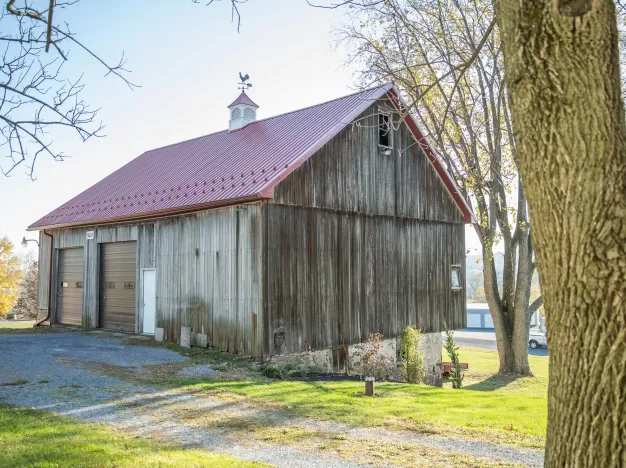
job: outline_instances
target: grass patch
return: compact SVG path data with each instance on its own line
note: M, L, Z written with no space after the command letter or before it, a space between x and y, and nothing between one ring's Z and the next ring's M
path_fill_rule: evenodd
M373 398L364 397L364 383L347 381L333 382L271 381L249 378L244 380L172 379L170 383L189 390L223 395L241 395L258 404L269 404L304 417L335 421L357 426L385 426L397 429L410 429L422 432L478 438L495 442L542 448L545 443L547 412L548 358L529 356L530 362L535 376L515 379L494 375L498 368L498 354L492 351L461 348L461 360L469 363L470 369L466 374L466 389L454 390L447 386L443 388L388 382L376 383L377 396Z
M46 412L29 409L0 406L0 425L2 432L0 439L0 460L3 468L14 468L26 466L51 467L97 466L108 467L130 467L141 466L164 467L182 466L189 467L203 467L208 466L242 468L268 466L264 464L245 461L223 454L198 450L185 450L175 445L135 438L112 431L101 425L82 423Z
M0 383L0 386L16 386L28 384L28 381L23 379L21 379L14 381L10 382Z
M453 452L446 451L429 446L405 443L393 443L370 439L352 439L341 434L309 429L297 427L272 427L254 431L253 436L257 441L286 445L313 452L326 452L354 462L377 466L426 466L435 468L442 467L460 466L474 468L509 467L517 467L522 465L501 461L496 461Z
M23 329L32 328L33 326L33 322L31 321L25 321L27 322L20 321L16 321L9 320L5 321L0 321L0 329Z
M225 366L229 368L242 368L250 366L252 360L249 356L241 355L236 355L219 351L213 348L204 348L198 347L184 348L175 343L167 342L157 342L152 338L148 339L144 337L139 338L131 336L122 340L121 344L154 347L158 347L171 350L178 353L196 363L217 364Z
M55 333L60 331L50 326L43 326L35 327L31 324L21 324L17 322L17 326L13 326L13 324L8 322L3 322L0 326L0 335L23 334L32 334Z
M161 415L163 421L174 418L179 422L194 428L221 429L227 430L230 438L244 445L252 439L271 447L278 445L293 447L314 457L324 454L343 458L351 461L374 466L380 465L446 467L459 466L480 468L510 466L521 466L498 460L488 459L443 450L432 446L397 440L387 440L377 437L377 430L363 430L357 439L343 433L321 428L315 425L293 425L293 418L274 409L240 408L226 406L200 410L192 401L169 406L167 413Z

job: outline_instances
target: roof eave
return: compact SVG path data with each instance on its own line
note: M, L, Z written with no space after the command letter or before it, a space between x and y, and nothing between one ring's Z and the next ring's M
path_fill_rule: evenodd
M100 225L116 224L121 222L144 221L166 217L193 213L210 209L231 206L265 200L272 197L266 196L264 192L260 192L248 196L235 198L202 204L190 205L173 209L167 209L148 212L141 214L135 214L124 216L119 216L112 218L89 220L41 226L30 225L26 231L37 231L49 229L55 229L81 227Z

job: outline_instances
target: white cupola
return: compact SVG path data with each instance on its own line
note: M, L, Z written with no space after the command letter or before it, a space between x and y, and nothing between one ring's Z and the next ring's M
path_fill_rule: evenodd
M243 89L239 96L233 103L228 106L230 113L229 130L231 131L239 129L256 120L256 112L259 106L252 101L245 92Z

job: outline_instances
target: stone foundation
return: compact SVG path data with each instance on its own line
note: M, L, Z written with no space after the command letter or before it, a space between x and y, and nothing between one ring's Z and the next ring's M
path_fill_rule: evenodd
M364 376L362 359L368 348L368 343L360 343L345 347L332 349L314 350L307 352L276 355L270 357L270 362L278 364L292 364L304 367L309 371L328 373L345 373ZM442 379L440 365L442 358L442 339L441 332L422 334L421 348L424 355L424 364L425 374L424 383L435 386L442 386ZM382 340L378 355L378 359L386 364L377 371L376 379L403 380L403 375L402 361L398 358L398 351L400 344L400 339L393 338Z
M442 377L440 365L442 361L442 346L443 342L441 332L422 334L421 348L424 355L424 368L425 372L424 383L429 385L442 387Z

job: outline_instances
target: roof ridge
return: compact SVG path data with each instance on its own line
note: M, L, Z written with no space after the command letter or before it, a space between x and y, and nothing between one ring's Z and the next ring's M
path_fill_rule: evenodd
M231 133L244 129L253 124L277 118L287 115L324 105L347 98L360 94L373 91L382 87L387 86L392 84L392 82L387 82L380 85L369 88L345 95L319 103L290 111L279 114L262 119L254 121L242 128L232 131Z
M241 128L230 131L226 129L214 132L189 139L157 147L145 151L141 155L157 150L185 143L192 142L192 141L226 132L231 133L235 133L251 126L255 124L291 114L324 105L360 94L372 91L387 86L394 84L391 82L386 82L376 86L358 91L319 103L301 108L279 114L255 121Z

